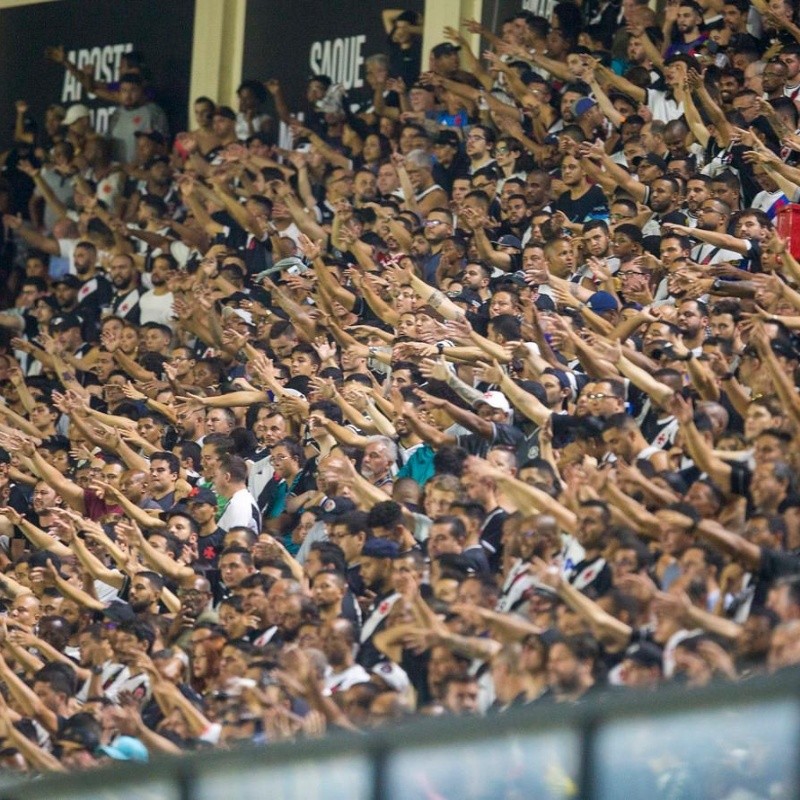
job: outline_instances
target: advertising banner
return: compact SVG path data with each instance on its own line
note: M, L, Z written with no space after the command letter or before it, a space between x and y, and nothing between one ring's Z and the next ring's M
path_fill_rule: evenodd
M108 83L118 81L121 55L133 49L142 53L156 91L156 100L168 114L171 132L186 129L195 6L194 0L125 0L61 0L0 10L0 120L0 148L4 149L11 144L16 100L27 100L32 118L41 126L47 106L54 103L67 107L75 103L82 103L89 107L96 130L105 132L112 106L86 93L78 81L61 66L45 59L45 48L63 46L68 59L80 67L91 65L96 80Z
M367 3L362 0L248 0L245 31L243 78L265 81L272 78L279 78L291 109L300 107L307 79L313 74L325 74L357 96L367 92L364 61L370 55L387 52L387 37L382 20L383 9L404 9L421 13L425 9L423 0L405 0L401 3L378 0Z

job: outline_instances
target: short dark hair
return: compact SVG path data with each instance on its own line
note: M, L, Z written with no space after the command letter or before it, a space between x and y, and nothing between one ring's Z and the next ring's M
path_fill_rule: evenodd
M403 518L402 508L399 503L391 500L376 503L370 510L368 516L368 527L373 528L378 527L392 529L398 525L402 524Z
M167 451L159 451L151 455L150 461L151 465L155 461L161 460L167 462L169 468L172 473L179 474L180 470L180 463L178 458L174 453Z
M220 469L230 474L232 480L237 483L242 483L246 482L248 474L248 469L247 464L244 459L239 456L230 454L225 454L220 459Z

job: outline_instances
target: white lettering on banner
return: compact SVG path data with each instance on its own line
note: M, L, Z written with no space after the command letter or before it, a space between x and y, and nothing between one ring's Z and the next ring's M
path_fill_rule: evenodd
M110 119L116 108L115 106L110 106L93 109L90 109L90 116L92 120L92 127L94 131L100 134L105 134L108 132Z
M309 58L310 68L314 74L325 75L331 78L333 82L344 85L346 89L359 88L364 85L361 75L361 69L364 59L361 51L366 41L366 35L358 35L350 37L314 42L311 46Z
M120 63L122 55L133 50L133 43L128 42L91 48L85 48L69 51L66 58L82 70L90 64L93 68L93 75L96 81L111 83L117 81L120 75ZM61 102L66 103L80 102L83 95L83 87L70 72L65 71ZM96 95L88 94L88 99L94 99Z

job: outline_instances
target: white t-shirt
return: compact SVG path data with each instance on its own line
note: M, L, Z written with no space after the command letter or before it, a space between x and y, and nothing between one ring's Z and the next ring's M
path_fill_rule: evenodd
M684 114L683 103L678 103L672 98L668 98L666 91L653 89L646 89L647 95L645 104L651 109L653 120L659 120L666 123L680 118Z
M224 512L218 522L218 527L226 532L234 527L248 527L256 534L260 533L260 515L254 498L246 488L237 491L231 498Z
M168 292L160 295L156 295L153 289L141 295L139 303L140 307L140 324L151 322L167 325L171 328L176 324L172 317L174 297L172 292Z
M356 685L370 682L370 674L359 664L353 664L341 673L334 673L330 667L326 668L326 673L324 679L324 694L329 695L338 692L345 691Z

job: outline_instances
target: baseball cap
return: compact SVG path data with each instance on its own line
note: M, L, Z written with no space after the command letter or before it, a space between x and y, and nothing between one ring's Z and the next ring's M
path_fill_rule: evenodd
M81 319L75 314L66 314L56 318L51 323L51 329L55 331L65 331L75 327L79 328L83 325Z
M214 112L214 116L219 116L235 121L237 116L231 107L222 105L224 106L218 106Z
M436 58L444 56L451 55L460 51L461 47L448 42L441 43L432 48L431 54Z
M399 545L392 540L376 537L367 541L363 546L361 555L374 558L384 558L393 559L397 557L400 552Z
M149 754L147 748L139 739L128 736L118 736L110 745L102 745L98 748L97 752L116 760L146 762L149 760Z
M159 131L153 130L146 130L142 131L138 131L134 133L134 137L141 137L149 139L156 144L163 145L166 143L166 139Z
M508 414L511 410L511 406L508 400L502 392L496 391L486 391L477 402L486 404L495 409L504 411Z
M479 310L483 304L483 303L476 291L465 289L451 298L450 299L455 303L463 303L467 305L468 310L475 311Z
M63 121L63 124L68 127L80 119L91 116L89 110L84 104L74 104L68 109Z
M53 281L52 285L54 286L62 284L70 288L79 288L82 284L79 278L75 275L67 274Z
M103 611L102 614L110 620L119 623L126 623L135 620L135 614L130 603L116 599L110 602Z
M498 240L490 242L494 245L498 246L511 247L521 251L522 247L522 244L519 238L509 234L501 236Z
M191 490L187 498L187 503L203 504L207 504L216 506L217 502L216 494L209 488L196 486Z
M498 291L504 286L510 285L521 288L526 288L530 286L525 279L524 271L516 271L511 273L506 273L491 281L491 286L493 291Z
M249 311L242 309L233 309L234 314L244 321L247 325L254 326L252 315Z
M619 307L617 300L610 293L603 291L597 291L589 299L587 303L588 307L594 312L599 314L609 311L616 311Z
M625 651L624 657L642 666L649 667L657 666L661 668L663 664L663 654L661 649L652 643L646 642L643 642L631 645Z
M356 510L356 504L349 498L338 496L326 498L319 508L318 518L326 522L334 521L345 514Z
M398 692L404 692L410 685L410 680L408 674L396 663L389 661L382 661L373 667L372 674L382 681L392 690Z
M451 130L440 130L434 140L433 145L445 145L459 148L460 140L456 132Z
M595 101L587 97L582 97L573 103L572 110L575 117L577 118L581 116L597 105Z

